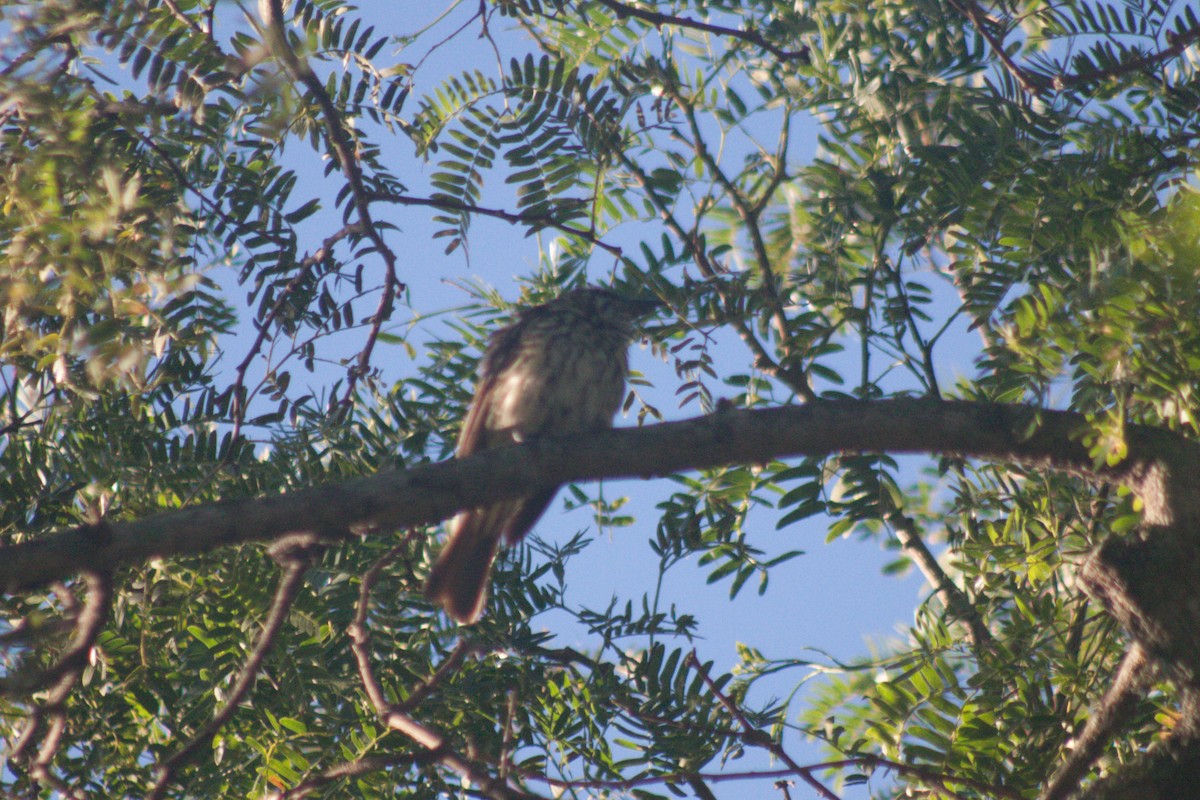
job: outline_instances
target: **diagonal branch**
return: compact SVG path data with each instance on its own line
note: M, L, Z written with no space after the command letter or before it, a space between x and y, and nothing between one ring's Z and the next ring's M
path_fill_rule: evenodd
M423 757L408 753L398 753L384 756L365 756L349 761L341 762L322 771L306 779L289 789L281 791L278 795L268 795L274 800L301 800L318 790L336 782L404 765L422 763Z
M1127 652L1095 712L1088 720L1081 733L1075 740L1066 758L1048 782L1039 800L1064 800L1073 795L1090 768L1101 757L1110 737L1124 725L1134 713L1143 690L1156 676L1149 655L1142 646L1136 645Z
M165 796L170 783L177 773L198 750L211 742L213 738L232 717L252 687L264 660L272 648L304 583L305 574L325 547L317 537L309 536L295 536L278 541L272 548L272 555L284 570L274 594L269 612L258 640L239 673L223 706L204 727L177 751L155 768L155 782L147 796L147 800L157 800Z
M992 22L974 0L949 0L950 5L966 16L972 26L987 43L1006 69L1018 83L1023 91L1032 95L1040 95L1052 89L1052 82L1042 76L1029 72L1015 62L1008 53L1003 37L995 35L991 29Z
M697 671L709 691L737 722L741 729L738 735L744 744L765 749L777 760L786 765L798 777L811 787L816 795L824 800L837 800L839 799L814 777L811 770L802 766L792 758L785 748L770 735L750 722L736 702L721 690L709 674L707 667L701 663L693 648L685 660L685 665Z
M274 325L279 315L299 286L306 280L317 265L332 257L334 246L346 237L362 233L364 228L358 223L353 223L345 226L324 240L320 248L297 264L295 274L279 292L269 311L260 322L256 323L257 333L245 356L235 369L235 379L232 390L234 423L232 439L236 441L239 437L251 398L245 391L245 379L250 366L262 351L265 342L274 332Z
M974 650L984 649L992 643L992 636L980 614L973 606L965 592L957 586L943 568L925 542L913 519L888 500L886 504L885 521L890 524L903 549L913 560L951 619L961 622L967 627L966 641Z

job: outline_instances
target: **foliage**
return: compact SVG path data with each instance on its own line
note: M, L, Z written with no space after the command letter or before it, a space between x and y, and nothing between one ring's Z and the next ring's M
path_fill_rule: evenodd
M1093 420L1084 437L1097 464L1120 461L1129 423L1194 434L1200 409L1200 296L1195 277L1200 209L1193 176L1200 128L1199 20L1188 2L975 4L974 0L891 0L871 2L516 0L446 6L444 17L416 31L384 5L302 0L287 8L285 45L230 5L180 0L57 0L0 7L0 149L3 340L0 346L0 544L17 545L66 526L132 518L218 499L260 495L449 457L485 337L514 310L483 282L456 281L470 303L439 315L402 250L413 235L395 216L416 208L450 258L431 271L456 277L483 221L501 221L545 243L541 266L521 278L523 305L612 270L619 285L661 296L675 317L652 332L655 351L676 369L674 386L635 384L627 406L640 420L659 418L672 390L685 413L846 397L870 399L909 394L1074 408ZM689 473L661 486L652 546L661 576L695 563L733 596L750 586L768 595L799 551L771 553L752 520L821 520L831 541L853 535L898 550L892 572L917 567L934 589L902 642L857 663L813 663L748 642L734 671L721 674L692 651L705 622L689 608L660 608L655 591L621 593L599 611L573 601L563 566L587 548L587 534L533 542L499 564L488 614L476 627L456 631L419 596L437 531L369 532L320 553L240 708L209 737L200 732L227 702L277 597L280 566L257 547L133 566L117 574L107 622L62 698L47 670L69 651L86 586L77 580L7 597L2 729L11 758L0 785L11 796L135 796L151 790L173 796L247 796L278 792L427 797L464 792L447 751L531 791L640 796L709 795L708 780L747 750L763 749L797 780L828 782L787 755L802 734L819 739L840 763L827 777L887 796L1034 797L1125 650L1122 633L1079 592L1073 577L1085 551L1138 523L1136 498L1074 477L945 456L916 472L887 454L852 454ZM348 631L358 618L370 635L365 648L388 700L446 739L429 751L375 713ZM1167 685L1143 703L1097 769L1108 769L1146 749L1173 717L1176 699ZM593 508L600 525L653 529L594 487L570 487L569 504ZM587 632L585 649L546 631L548 617ZM468 55L450 76L430 66L449 47ZM176 767L155 774L189 740L199 749ZM385 379L381 352L403 364L400 380ZM760 699L765 682L790 699Z

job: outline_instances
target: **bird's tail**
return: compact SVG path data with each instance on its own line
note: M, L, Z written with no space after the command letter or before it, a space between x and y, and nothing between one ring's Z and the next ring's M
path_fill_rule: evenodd
M434 565L424 586L424 594L427 599L441 603L449 616L462 625L475 622L481 614L486 600L486 584L492 562L495 557L506 521L514 512L508 504L499 504L494 506L466 511L455 517L449 525L449 539Z

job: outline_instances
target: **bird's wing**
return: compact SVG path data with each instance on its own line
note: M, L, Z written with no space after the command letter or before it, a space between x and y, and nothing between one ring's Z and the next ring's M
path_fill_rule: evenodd
M496 331L491 337L479 370L479 378L471 405L460 432L456 452L457 457L465 457L490 447L486 427L487 420L491 413L490 405L495 399L494 387L500 374L510 365L517 355L522 321Z

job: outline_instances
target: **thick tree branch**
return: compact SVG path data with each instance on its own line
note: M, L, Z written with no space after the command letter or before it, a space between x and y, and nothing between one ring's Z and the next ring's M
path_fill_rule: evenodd
M393 529L435 523L462 509L528 493L532 488L602 478L655 477L731 463L762 463L778 458L848 452L943 453L1064 469L1131 486L1142 492L1148 521L1162 523L1169 518L1170 492L1162 486L1160 463L1171 463L1170 473L1195 479L1200 475L1200 446L1168 431L1130 425L1127 457L1120 465L1095 467L1080 437L1088 428L1082 414L1003 404L901 399L875 402L831 401L759 410L723 410L706 417L575 437L549 439L524 446L492 450L481 455L272 496L225 501L107 526L112 534L99 542L86 525L0 550L0 587L11 592L86 570L106 570L159 557L204 553L230 544L273 540L294 532L337 533L350 528L379 527Z
M202 553L233 543L277 540L289 534L342 535L349 528L397 529L434 523L461 510L567 482L607 478L664 476L688 470L734 463L763 463L782 458L852 452L937 453L1063 470L1133 489L1142 500L1144 525L1139 536L1109 537L1079 570L1082 584L1131 634L1136 644L1190 697L1200 697L1200 615L1196 604L1180 603L1177 587L1200 585L1200 559L1194 539L1200 523L1200 444L1165 430L1131 425L1126 430L1127 457L1114 466L1096 460L1085 445L1090 427L1084 415L1014 405L897 398L885 401L827 401L761 410L723 410L706 417L496 449L476 456L276 496L211 504L132 522L107 524L100 538L91 524L0 550L0 586L11 592L77 573L98 574L155 557ZM447 767L466 775L475 767L446 747L442 737L396 708L388 708L383 721L429 749ZM1120 719L1137 690L1115 685L1095 714L1098 721L1085 734L1096 748ZM1190 753L1199 749L1200 702L1188 704L1166 750ZM521 794L502 782L488 783L485 793L496 799ZM1052 788L1076 784L1074 771ZM57 742L53 721L46 740Z

